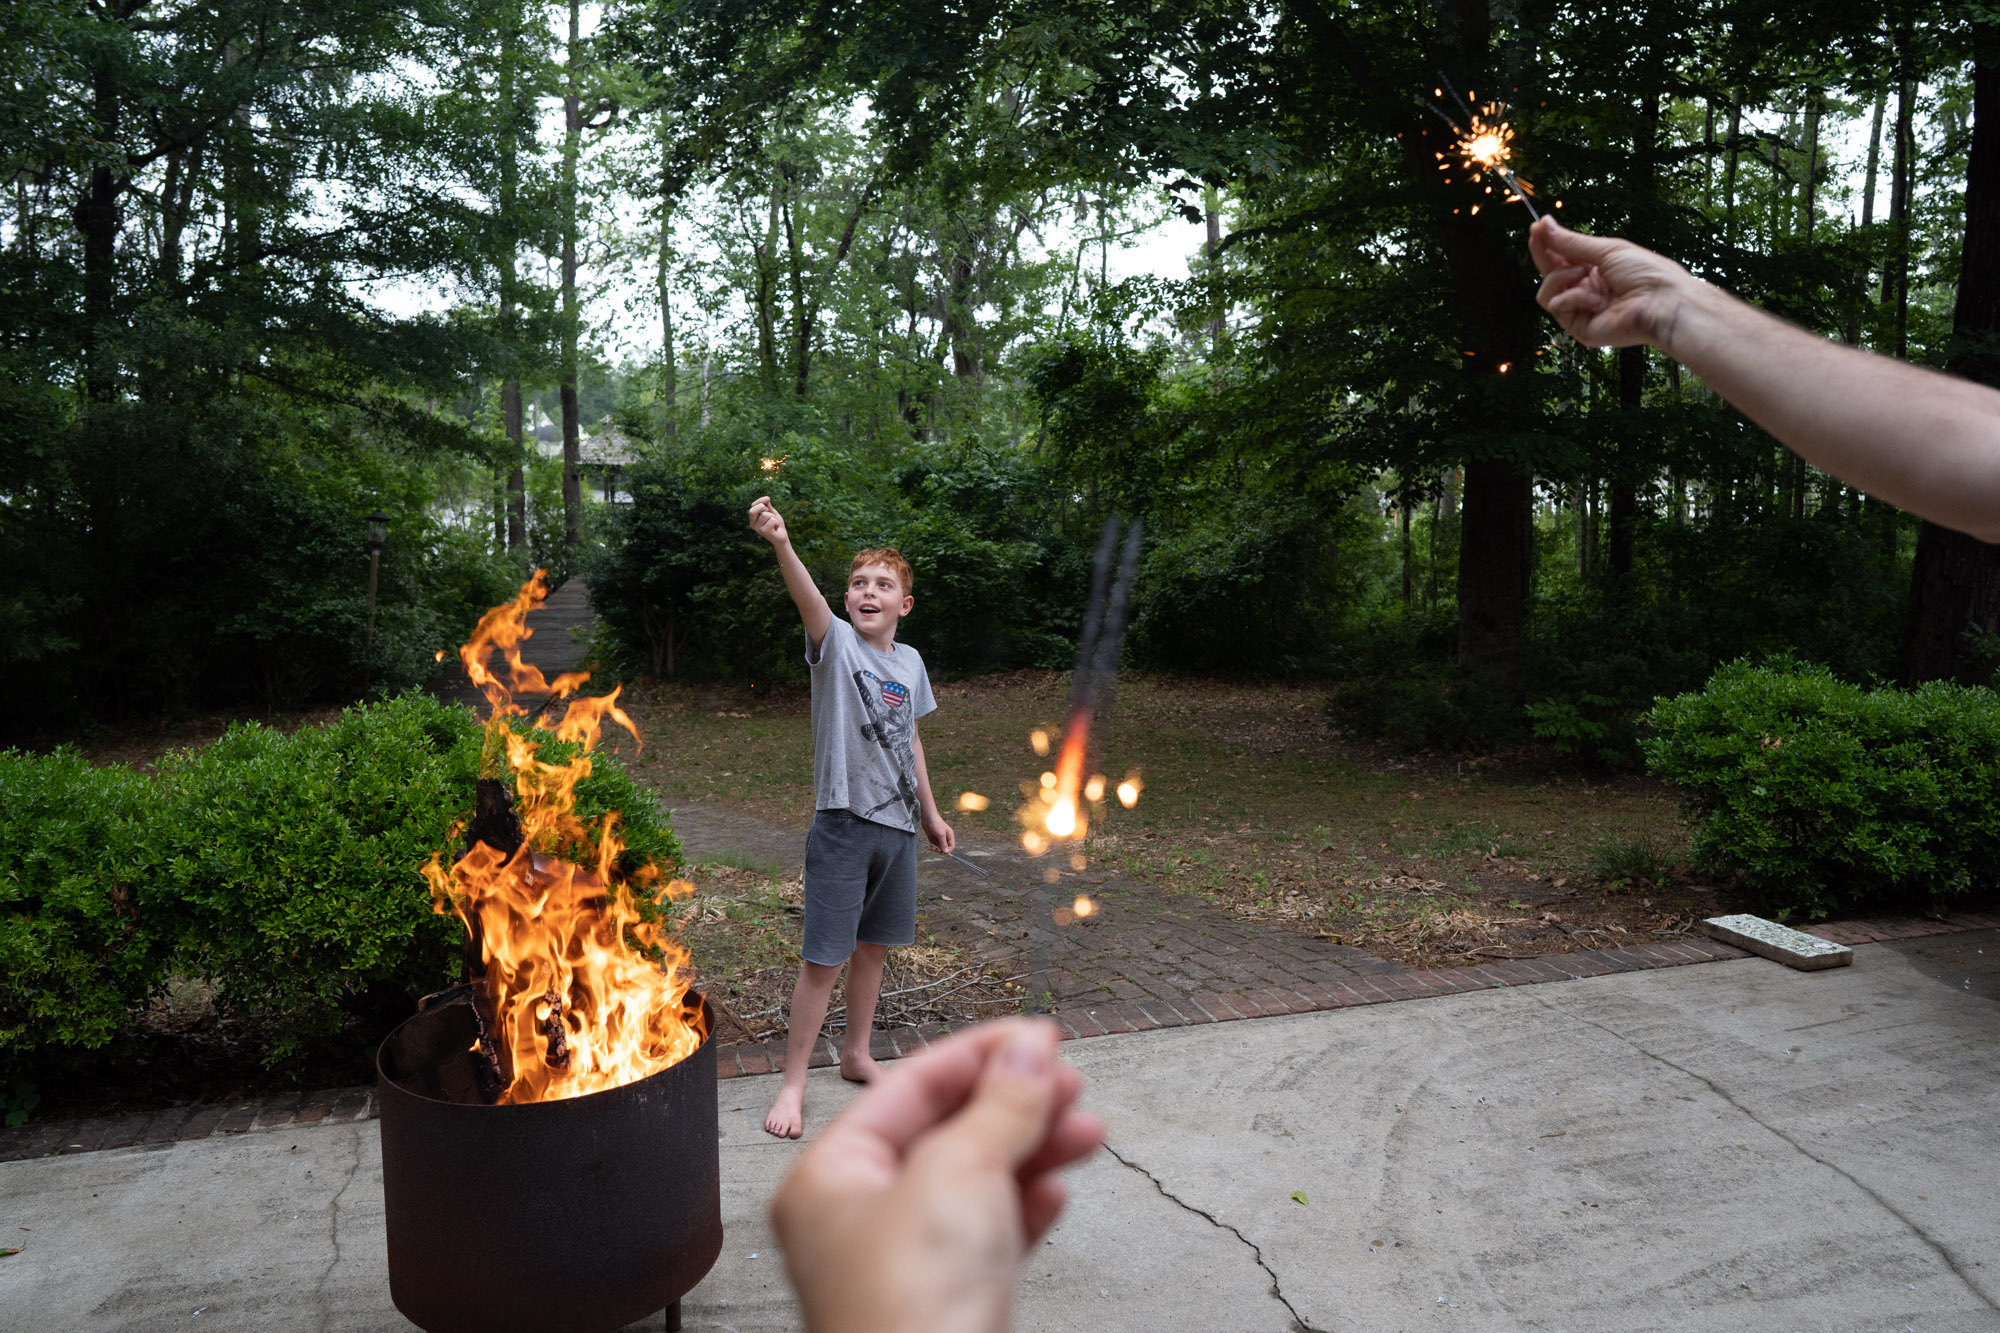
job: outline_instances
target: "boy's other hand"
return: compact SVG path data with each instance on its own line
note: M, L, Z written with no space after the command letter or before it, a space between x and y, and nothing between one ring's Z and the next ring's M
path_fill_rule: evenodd
M955 831L938 814L926 814L922 819L923 831L932 849L940 853L949 854L955 851Z
M1562 227L1553 217L1543 217L1529 229L1530 254L1544 278L1537 300L1574 339L1589 346L1666 345L1694 279L1683 267L1660 255L1625 240L1580 234Z
M1103 1121L1074 1109L1082 1078L1056 1058L1057 1031L1047 1020L1008 1019L972 1028L892 1066L803 1152L772 1203L772 1216L808 1329L816 1333L999 1333L1008 1328L1023 1258L1061 1213L1067 1193L1057 1171L1096 1150L1103 1140Z
M749 523L753 530L775 547L788 544L788 531L784 520L774 506L769 496L763 496L754 501L748 510Z

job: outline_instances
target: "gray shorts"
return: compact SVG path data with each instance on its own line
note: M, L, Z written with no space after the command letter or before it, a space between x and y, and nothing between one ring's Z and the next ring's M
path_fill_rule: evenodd
M887 947L913 944L916 900L917 834L871 821L844 809L819 809L807 839L804 884L805 903L803 957L811 963L838 966L850 957L858 941Z

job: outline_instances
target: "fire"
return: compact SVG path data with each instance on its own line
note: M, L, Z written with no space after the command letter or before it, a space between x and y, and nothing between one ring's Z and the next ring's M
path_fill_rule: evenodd
M553 736L575 746L571 759L544 759L545 730L517 730L509 719L527 716L515 697L525 692L570 699L589 673L565 673L550 682L520 655L528 615L548 594L539 570L514 599L488 612L459 653L469 675L492 705L482 767L511 770L522 843L509 855L480 840L448 869L438 852L424 868L437 911L457 914L480 946L484 964L483 994L506 1084L502 1104L560 1100L614 1088L661 1071L692 1053L706 1036L689 993L688 954L647 908L693 890L684 880L656 887L661 872L652 864L622 868L616 811L588 824L575 814L575 787L592 772L592 752L606 723L615 722L640 739L633 721L617 704L619 688L602 697L574 697ZM495 649L505 662L500 675L487 665Z

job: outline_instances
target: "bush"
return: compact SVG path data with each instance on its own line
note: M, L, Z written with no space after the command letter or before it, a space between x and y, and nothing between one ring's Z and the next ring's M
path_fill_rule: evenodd
M161 891L157 854L144 837L150 780L126 768L97 768L67 749L43 756L0 751L0 1053L44 1047L97 1047L109 1042L128 1012L161 990L178 925L175 902Z
M211 983L219 1009L258 1020L273 1038L269 1058L282 1061L355 1018L371 1036L409 1013L416 997L454 980L463 930L456 917L436 915L419 868L471 809L481 753L481 727L469 711L416 693L348 709L335 722L285 735L255 723L238 724L205 750L170 755L156 779L119 768L93 768L75 755L0 756L0 846L12 871L0 877L0 901L11 908L0 922L0 1050L101 1047L171 972ZM620 809L627 870L646 860L677 862L680 848L656 803L608 756L599 754L578 790L577 811L587 821ZM561 761L575 748L543 733L543 756Z
M1985 688L1932 683L1910 692L1862 688L1839 681L1825 667L1736 663L1717 671L1703 691L1659 702L1651 712L1643 748L1651 770L1680 787L1688 815L1698 826L1693 848L1699 867L1737 872L1767 910L1817 919L1859 904L1926 906L1991 891L2000 868L2000 696Z

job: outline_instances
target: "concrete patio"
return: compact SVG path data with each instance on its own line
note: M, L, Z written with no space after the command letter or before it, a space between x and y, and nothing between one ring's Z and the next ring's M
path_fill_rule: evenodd
M2000 1329L2000 932L1982 930L1858 948L1854 967L1806 975L1755 959L1076 1042L1065 1047L1110 1125L1110 1149L1074 1173L1072 1210L1027 1268L1018 1323L1022 1329ZM0 1164L0 1243L23 1251L0 1261L0 1328L45 1333L155 1329L384 1330L408 1328L387 1299L376 1127L363 1121ZM759 1130L771 1078L722 1083L725 1253L684 1307L688 1329L789 1329L798 1325L762 1212L796 1148ZM819 1123L853 1094L827 1070L813 1075L811 1111Z

